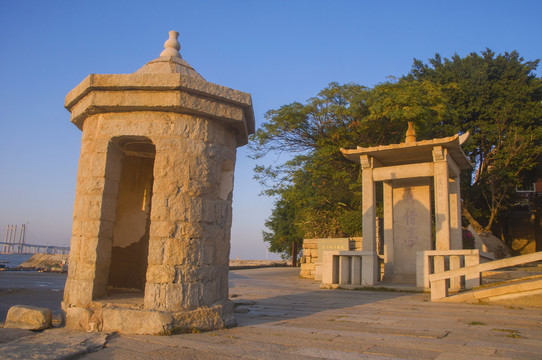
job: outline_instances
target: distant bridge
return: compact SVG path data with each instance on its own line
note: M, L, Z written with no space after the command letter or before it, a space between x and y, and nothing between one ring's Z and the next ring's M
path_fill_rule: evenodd
M48 245L28 244L25 242L26 234L26 225L23 223L17 239L17 225L7 225L4 242L0 242L0 248L2 249L2 253L7 254L35 254L39 253L50 254L69 254L70 247L65 247Z

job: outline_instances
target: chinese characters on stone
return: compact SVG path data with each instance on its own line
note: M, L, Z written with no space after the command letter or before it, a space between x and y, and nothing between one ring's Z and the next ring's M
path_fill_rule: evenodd
M416 235L416 219L417 215L414 202L414 197L412 193L412 189L408 186L405 190L405 195L406 199L405 200L407 203L407 207L404 218L405 218L405 224L407 228L407 235L405 239L404 238L405 243L408 247L412 247L418 241L418 237Z

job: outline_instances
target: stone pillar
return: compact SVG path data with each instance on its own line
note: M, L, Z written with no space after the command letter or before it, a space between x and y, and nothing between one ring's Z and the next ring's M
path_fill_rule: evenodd
M473 274L465 275L465 288L468 289L472 289L472 288L480 286L481 282L481 273L477 273ZM477 252L476 253L472 255L466 255L464 260L465 264L464 263L465 267L474 266L479 264L480 262L479 250L473 250Z
M385 278L394 273L394 251L393 212L394 211L393 204L393 190L391 181L384 181L383 184L384 220L384 276Z
M433 149L434 173L435 210L436 250L450 250L450 212L449 181L447 157L447 150L440 146L435 146Z
M449 183L450 187L450 242L452 250L458 250L463 249L462 236L461 208L460 183L460 178L459 176L451 178Z
M339 284L344 285L349 284L351 281L350 277L351 271L351 257L342 255L339 256Z
M374 286L378 280L378 264L376 252L376 207L375 184L373 178L373 166L374 159L364 154L360 159L362 170L362 178L363 196L362 200L363 218L363 251L371 252L375 255L362 259L362 285Z
M461 256L457 255L451 255L449 258L449 264L450 270L455 270L461 268ZM461 288L461 277L454 277L450 279L450 288L456 290L462 289Z
M361 283L361 256L352 256L351 259L351 283L354 285L360 285Z

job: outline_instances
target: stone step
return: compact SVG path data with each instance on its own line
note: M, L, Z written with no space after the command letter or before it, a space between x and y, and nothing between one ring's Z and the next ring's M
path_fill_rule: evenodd
M482 272L482 284L493 284L499 282L517 279L521 279L529 277L538 275L542 275L542 268L534 267L529 268L527 267L518 267L516 268L511 268L504 270L497 270Z
M498 302L518 299L524 297L532 297L533 301L528 302L535 306L537 305L542 307L542 301L538 301L542 294L542 275L536 275L492 284L490 287L486 285L472 290L455 294L439 301L446 302L479 303L484 302Z

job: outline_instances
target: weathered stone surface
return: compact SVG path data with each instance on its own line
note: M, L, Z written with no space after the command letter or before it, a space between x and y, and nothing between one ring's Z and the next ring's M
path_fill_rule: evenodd
M102 310L102 328L98 330L105 332L112 332L116 331L128 334L157 334L164 331L172 321L172 316L166 313L158 311L154 311L136 310L118 307L106 308Z
M96 328L96 326L90 326L90 319L92 315L92 311L89 309L78 306L79 307L68 307L66 303L62 301L62 308L65 313L66 321L65 326L69 329L81 329L87 331L91 331L93 327Z
M108 334L103 334L80 332L75 332L63 329L49 329L37 335L24 337L4 344L0 344L0 357L4 360L25 360L38 359L42 360L55 359L69 359L93 352L103 348L109 336Z
M228 267L232 213L233 178L237 147L246 144L248 135L254 132L254 119L250 95L207 82L171 46L163 56L150 62L136 73L123 75L90 75L66 96L66 107L72 114L71 121L83 131L75 200L70 265L63 306L66 312L67 326L87 330L153 333L171 326L188 326L190 320L204 328L222 327L230 323L232 310L216 309L214 304L226 301L228 294ZM177 44L171 38L166 44ZM177 320L171 320L172 314L177 314ZM208 323L202 318L209 315Z
M37 334L37 332L25 329L7 328L2 328L4 327L0 328L0 344L8 343L15 340L30 336L33 336Z
M4 327L7 328L16 328L32 330L43 330L52 326L52 314L50 309L23 305L17 305L11 307L8 312Z
M200 114L233 127L240 133L239 139L241 145L246 144L248 135L254 131L254 117L250 98L248 94L209 83L201 79L193 78L185 82L191 87L177 85L185 80L187 76L182 74L146 74L102 75L92 74L67 95L66 106L72 114L71 121L81 129L90 115L115 112L131 112L145 110L180 113ZM160 84L157 78L165 82Z
M389 275L390 281L401 278L402 282L415 282L416 266L416 252L431 249L431 203L429 183L428 179L408 179L406 180L397 180L393 181L393 230L394 236L390 246L393 246L394 261L394 273Z

